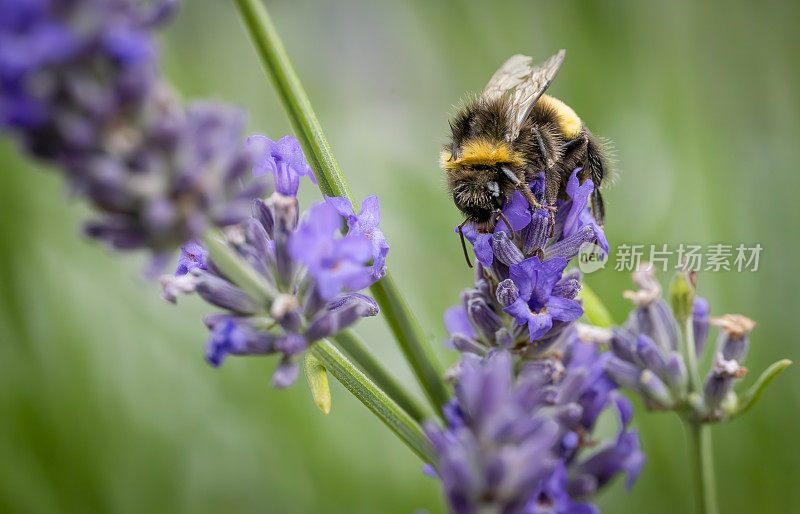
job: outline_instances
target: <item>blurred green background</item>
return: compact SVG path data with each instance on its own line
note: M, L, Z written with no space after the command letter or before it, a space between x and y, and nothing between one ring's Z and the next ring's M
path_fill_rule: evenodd
M452 228L460 218L447 197L436 161L453 105L467 92L479 90L505 57L522 51L541 60L563 46L568 57L551 91L574 107L595 133L614 140L620 178L608 195L607 234L612 243L760 243L764 249L757 273L722 272L701 274L699 291L711 301L713 313L741 312L757 320L745 383L776 358L798 359L798 225L800 90L800 5L791 1L555 2L378 2L346 0L318 3L299 0L268 2L273 16L356 197L380 195L393 273L448 366L456 355L444 350L441 314L471 281ZM268 387L274 359L231 359L216 371L202 361L206 332L199 319L207 308L192 298L175 307L160 301L158 287L137 279L144 258L116 257L76 235L86 207L68 201L58 176L22 158L5 139L0 144L0 510L6 512L203 513L207 512L344 513L443 511L438 484L420 473L421 463L361 405L335 384L333 412L326 418L315 409L303 382L282 393ZM713 430L721 512L800 512L800 372L790 367L748 416ZM251 130L278 139L290 128L229 1L191 0L164 34L164 71L186 98L213 97L237 102L250 111ZM618 482L598 500L604 512L686 513L691 505L686 449L677 418L639 411L636 419L649 460L642 477L630 493ZM357 329L408 385L414 383L381 318L363 321ZM621 321L629 308L620 293L631 285L628 275L608 269L586 278ZM311 202L319 193L306 185L304 199Z

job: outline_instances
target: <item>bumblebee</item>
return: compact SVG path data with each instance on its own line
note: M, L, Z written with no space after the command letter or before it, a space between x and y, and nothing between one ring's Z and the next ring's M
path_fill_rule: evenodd
M599 188L608 173L608 166L602 143L592 135L572 108L554 97L544 94L564 61L565 51L561 50L539 65L533 66L531 56L513 55L494 74L479 96L466 103L450 122L451 140L441 151L440 164L446 174L447 184L455 204L465 216L464 224L472 222L481 233L493 230L503 207L514 191L520 191L534 208L550 209L552 223L557 198L566 198L565 187L570 176L576 168L582 168L578 175L581 183L590 178L595 186L592 196L592 211L600 224L604 219L604 204ZM543 173L545 180L544 205L529 190L529 183Z

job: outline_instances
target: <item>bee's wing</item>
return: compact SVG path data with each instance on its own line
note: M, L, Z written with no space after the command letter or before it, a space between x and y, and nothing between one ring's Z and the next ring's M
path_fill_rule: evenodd
M494 74L481 94L481 98L494 98L509 95L509 129L506 136L508 140L514 140L518 135L522 124L533 106L549 86L556 75L564 59L565 51L563 49L539 65L533 66L531 57L518 54L511 57Z

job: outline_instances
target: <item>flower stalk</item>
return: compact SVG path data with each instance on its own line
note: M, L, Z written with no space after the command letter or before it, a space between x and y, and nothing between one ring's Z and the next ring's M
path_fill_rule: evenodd
M690 408L683 416L688 436L690 459L692 472L697 514L717 514L716 485L711 434L711 426L696 416ZM702 389L698 367L693 322L691 311L695 296L694 288L686 272L678 272L672 281L670 295L674 315L681 330L683 356L689 376L689 395L702 394Z
M700 422L691 422L686 420L686 429L688 437L694 490L696 503L696 511L700 514L717 514L715 475L713 465L713 452L711 436L711 426Z
M235 0L240 13L258 54L280 98L295 132L316 174L319 187L324 194L352 199L350 192L305 92L265 7L260 0ZM442 370L432 351L421 327L388 274L373 286L371 290L414 373L436 412L440 414L441 408L448 400L447 390L442 377Z
M372 380L393 400L414 418L417 422L421 422L431 417L430 411L423 405L390 373L367 347L361 339L352 331L346 330L332 337L337 347L350 357L365 373Z
M418 423L360 370L340 351L331 342L322 340L313 347L311 352L336 379L378 417L423 460L428 463L434 462L434 453L429 441L422 432Z

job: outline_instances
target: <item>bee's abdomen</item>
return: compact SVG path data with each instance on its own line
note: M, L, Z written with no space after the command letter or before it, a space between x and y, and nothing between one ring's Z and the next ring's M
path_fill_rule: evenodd
M580 135L583 126L581 120L572 108L557 98L544 94L538 99L531 112L531 116L540 121L551 121L555 122L564 138L568 140L572 139Z

